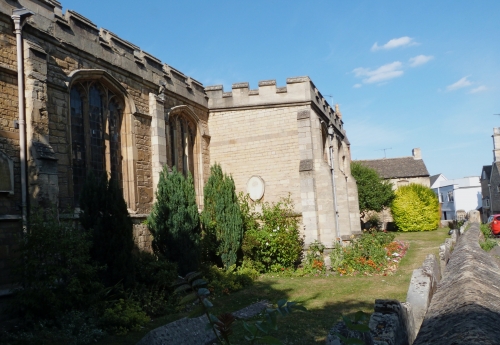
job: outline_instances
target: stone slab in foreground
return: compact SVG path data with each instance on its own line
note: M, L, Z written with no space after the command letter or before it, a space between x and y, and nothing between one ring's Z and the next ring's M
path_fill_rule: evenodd
M184 318L157 328L151 331L135 345L189 345L212 344L216 339L212 330L205 330L208 319L205 315L197 318ZM262 312L270 304L266 301L259 301L232 314L238 319L248 319Z

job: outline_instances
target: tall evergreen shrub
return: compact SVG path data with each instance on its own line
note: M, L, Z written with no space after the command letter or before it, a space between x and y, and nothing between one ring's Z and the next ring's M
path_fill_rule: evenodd
M116 181L107 179L106 175L98 176L90 173L85 182L80 201L80 221L83 227L90 232L92 241L91 257L106 268L102 275L102 281L108 286L113 285L121 281L126 284L132 283L134 278L132 250L134 246L133 233L133 224L128 212L126 203Z
M204 233L204 245L209 255L219 257L223 265L227 270L232 265L236 264L238 251L240 250L243 238L243 221L238 198L236 194L234 181L231 176L224 174L220 165L217 163L211 167L211 174L204 189L204 209L201 215Z
M395 191L396 196L391 205L391 210L394 221L399 230L404 231L423 231L434 230L438 228L440 220L439 203L438 199L435 193L428 187L423 186L419 184L412 184L400 187Z
M174 168L172 172L168 172L168 167L165 167L161 173L156 193L156 200L151 213L147 221L149 230L153 236L153 249L155 253L160 254L170 261L177 263L179 274L184 275L197 269L199 264L200 250L200 224L193 179L190 173L187 178Z

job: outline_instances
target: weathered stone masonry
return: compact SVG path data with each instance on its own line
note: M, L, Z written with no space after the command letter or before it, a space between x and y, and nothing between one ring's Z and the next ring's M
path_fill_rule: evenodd
M155 187L161 167L169 161L165 120L172 108L181 106L176 115L191 118L195 113L199 134L195 139L197 146L196 154L202 157L193 163L199 203L201 208L203 182L209 169L208 144L210 139L207 126L208 112L206 95L201 84L105 29L100 29L91 21L75 12L67 11L63 16L61 4L54 0L21 0L16 2L0 2L0 152L13 162L14 174L13 193L0 192L0 287L8 282L7 258L13 250L14 235L20 228L19 130L15 124L18 117L16 46L11 16L13 9L24 7L35 13L28 18L23 30L23 44L25 77L26 120L29 201L31 205L56 206L62 209L74 206L70 90L74 85L95 83L109 90L119 97L122 106L119 132L121 141L119 149L124 196L134 220L136 241L141 249L149 246L149 236L141 222L150 210L154 197ZM105 136L106 161L109 160L109 143ZM155 102L161 107L150 107Z
M203 187L209 176L210 164L220 162L225 171L232 174L240 191L247 191L245 187L250 176L260 176L265 182L264 201L276 201L290 192L303 224L307 243L318 240L329 246L339 239L347 239L359 230L359 215L356 186L349 169L350 159L349 145L339 111L332 109L308 77L289 78L285 87L277 87L274 80L260 81L258 90L249 90L248 83L235 84L231 93L224 93L221 86L207 87L104 28L97 27L92 21L73 11L62 12L62 5L56 0L0 1L0 173L4 180L0 182L0 291L9 281L7 259L13 251L15 234L21 229L21 213L20 132L17 125L18 113L17 56L12 15L14 10L24 8L33 13L26 17L22 32L26 125L28 206L57 207L61 210L73 209L78 212L79 194L88 171L105 172L119 180L134 224L134 235L139 249L150 249L150 235L142 222L151 210L160 173L165 165L193 175L198 206L203 208ZM328 126L333 130L334 185L330 168ZM336 189L337 203L332 197Z
M239 191L247 192L247 183L252 176L258 176L265 182L265 192L262 200L275 202L289 194L294 202L296 213L301 213L306 245L317 239L329 247L339 238L349 239L350 235L360 231L359 220L359 210L356 184L350 172L350 158L349 146L340 113L332 109L308 77L287 78L286 87L277 87L275 80L260 81L257 90L250 90L248 82L233 84L231 92L224 92L221 85L206 88L209 99L211 139L210 157L212 163L219 162L225 170L231 172ZM335 133L333 146L335 186L337 197L335 206L329 157L329 142L327 128L330 124ZM335 217L337 211L339 216L337 229Z

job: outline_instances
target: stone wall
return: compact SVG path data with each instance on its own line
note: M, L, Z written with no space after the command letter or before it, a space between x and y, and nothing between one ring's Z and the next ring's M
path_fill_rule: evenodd
M261 109L252 109L237 111L230 111L212 112L209 121L211 131L210 154L211 164L220 163L225 172L230 172L234 179L238 191L246 192L246 186L248 179L254 175L261 176L265 183L265 191L263 201L275 202L291 193L297 212L301 212L300 183L298 161L290 158L299 156L299 139L297 133L298 129L296 117L300 106L282 108L272 107Z
M202 186L208 177L209 161L208 103L203 85L108 30L100 28L90 20L73 11L62 12L61 4L55 0L0 1L0 152L1 172L5 174L4 161L13 166L14 185L13 192L0 191L0 286L8 281L5 257L12 253L12 223L17 224L21 214L21 198L19 150L18 103L16 43L11 16L13 9L25 7L33 12L27 19L23 29L23 57L25 88L28 179L28 199L31 206L68 208L74 206L70 97L71 87L79 83L94 82L101 84L115 94L123 105L120 131L124 198L132 215L142 217L150 211L159 172L166 162L165 119L171 108L182 106L181 112L195 114L199 131L196 139L199 144L196 173L198 204L202 206ZM133 227L138 247L148 250L150 246L150 237L140 222ZM161 111L155 111L150 106L152 97L162 104ZM162 135L163 145L156 145ZM109 157L109 143L106 151Z
M108 30L100 29L90 20L73 11L62 13L60 4L56 1L45 1L21 0L18 5L26 7L36 13L28 19L23 31L26 84L27 140L29 146L45 146L41 149L50 153L50 157L39 157L33 148L28 151L31 200L33 204L53 204L65 207L72 205L73 195L70 131L69 96L70 86L80 80L94 80L120 91L125 100L122 127L122 146L124 185L124 194L130 210L137 213L147 213L153 200L154 188L152 174L153 156L151 150L151 119L149 104L150 93L160 94L167 107L182 104L187 106L198 115L201 125L206 127L208 116L207 102L203 86L198 82L162 62L133 44L122 39ZM13 78L1 77L14 87L7 91L2 88L1 97L8 97L12 108L5 107L10 115L5 117L17 118L17 100L9 99L17 93L15 89L15 43L13 39L11 14L14 6L2 2L0 9L3 31L9 31L4 36L6 41L12 41L6 50L2 49L2 62L9 70ZM201 182L206 179L206 170L199 169ZM159 114L161 121L165 121L164 114ZM3 122L0 131L5 131ZM200 154L207 153L205 148Z
M483 237L478 223L472 223L470 227L457 241L446 268L446 272L432 300L414 344L418 345L427 344L496 344L500 338L500 330L497 326L500 322L500 303L498 297L500 293L500 287L496 284L500 279L500 268L494 258L480 248L478 241Z
M359 222L359 210L356 184L350 173L350 152L340 113L335 112L324 99L308 77L287 78L286 87L277 87L275 80L260 81L258 89L250 91L248 82L233 84L232 92L224 92L222 86L206 87L210 111L209 126L211 132L210 153L211 164L220 163L224 171L232 175L238 191L248 193L247 183L252 176L258 176L264 181L265 189L262 201L275 202L289 194L294 202L296 212L301 215L306 245L317 240L329 247L339 238L348 240L352 234L360 231ZM334 128L335 138L332 143L333 147L335 171L335 185L337 197L337 209L334 202L331 170L329 162L329 148L330 144L327 129L329 124ZM335 216L337 210L339 216L339 228L337 231Z
M9 173L1 175L1 179L9 179L8 185L13 184L13 193L8 191L0 192L0 296L7 292L11 282L10 275L10 264L11 256L15 250L17 237L21 232L20 212L21 198L20 173L19 146L19 131L16 127L18 115L17 70L16 55L16 42L13 33L13 22L4 20L0 14L0 154L3 158L1 167L3 172L9 169L8 165L12 163L13 171L13 182ZM7 181L2 181L3 186Z

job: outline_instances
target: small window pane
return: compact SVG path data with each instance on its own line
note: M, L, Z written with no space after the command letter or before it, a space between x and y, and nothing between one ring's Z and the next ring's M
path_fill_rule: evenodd
M103 126L103 107L101 94L95 85L92 85L89 92L89 114L90 134L91 162L90 160L91 168L96 176L101 176L105 170L105 152Z
M74 200L75 206L79 206L79 200L85 179L86 173L86 156L84 130L83 107L83 100L80 94L76 88L72 88L70 95L71 117L71 127L72 149L72 157Z
M116 102L111 102L109 106L109 126L110 150L111 172L111 176L117 181L119 186L122 187L121 149L120 126L121 116L119 108Z

